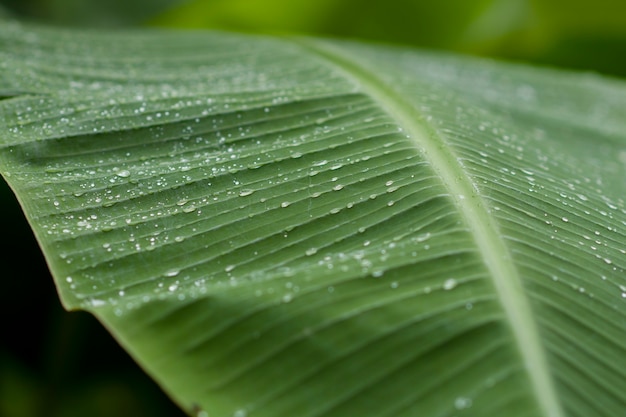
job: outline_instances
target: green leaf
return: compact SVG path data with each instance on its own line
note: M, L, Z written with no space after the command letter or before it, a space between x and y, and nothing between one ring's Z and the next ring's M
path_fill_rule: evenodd
M407 49L316 39L256 37L224 33L151 31L95 33L33 27L8 21L0 32L0 159L1 171L19 199L39 241L66 308L90 310L179 405L197 416L545 416L621 416L626 406L626 202L626 84L593 75L546 70Z

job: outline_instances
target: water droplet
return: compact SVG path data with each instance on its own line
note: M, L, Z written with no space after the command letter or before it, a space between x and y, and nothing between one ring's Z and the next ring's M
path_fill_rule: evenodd
M122 170L118 172L117 171L116 175L123 178L126 178L130 176L130 172L127 170Z
M195 211L197 209L195 205L192 204L184 207L183 208L183 212L187 213L191 213Z
M317 248L310 248L306 250L305 253L307 256L311 256L317 253Z
M89 304L90 303L92 307L100 307L106 305L106 302L102 300L98 299L93 299L89 300Z
M177 288L178 290L178 284L175 283L175 284L170 285L168 288L168 289L170 292L174 292Z
M177 276L180 272L180 270L178 269L171 269L167 271L166 271L164 275L167 277L173 277Z
M457 410L460 410L470 408L472 405L472 401L470 398L464 397L457 397L454 402L454 405Z
M453 278L449 278L444 282L443 287L444 290L450 290L454 289L457 285L458 284L456 280Z
M290 202L284 201L286 202L282 202L280 206L283 208L285 208L289 206L290 204Z
M248 196L254 193L254 190L250 189L245 189L241 191L240 190L239 196L243 197Z
M418 235L415 239L415 241L419 243L427 240L431 237L431 233L425 233Z

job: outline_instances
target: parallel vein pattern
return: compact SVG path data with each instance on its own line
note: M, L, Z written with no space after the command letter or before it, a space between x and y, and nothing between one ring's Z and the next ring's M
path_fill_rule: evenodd
M0 30L0 97L0 169L20 199L50 265L65 306L92 311L180 406L204 417L482 416L619 417L626 407L626 372L621 365L626 354L625 201L626 150L623 84L411 51L333 42L279 40L227 34L142 32L119 34L76 33L9 23Z
M388 114L392 114L409 134L448 190L452 200L474 236L477 245L490 274L518 346L520 353L527 368L536 396L545 415L559 417L563 415L551 379L540 339L528 301L523 295L524 291L519 274L512 262L509 252L497 226L490 215L490 208L485 203L473 180L469 177L450 145L439 136L438 132L431 130L415 108L395 91L358 66L341 57L341 52L323 48L311 48L343 69L349 77L356 79L376 102L380 104Z

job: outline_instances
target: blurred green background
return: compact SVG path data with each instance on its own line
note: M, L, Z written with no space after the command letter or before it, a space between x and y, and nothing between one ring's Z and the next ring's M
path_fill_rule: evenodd
M616 0L389 0L382 1L340 0L0 0L0 14L9 14L21 19L62 26L111 28L143 26L181 28L212 28L259 33L290 33L348 38L408 45L552 66L580 69L626 78L626 0ZM0 257L3 267L0 301L3 330L0 345L0 417L70 417L77 416L154 417L183 415L91 316L85 313L67 313L62 310L51 278L31 232L11 192L4 183L0 183L1 224Z

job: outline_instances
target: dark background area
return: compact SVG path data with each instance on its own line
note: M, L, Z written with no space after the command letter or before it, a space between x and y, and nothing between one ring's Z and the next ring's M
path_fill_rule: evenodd
M626 78L626 2L622 0L444 0L440 1L394 0L364 2L357 0L0 0L0 12L22 19L63 26L112 28L134 26L156 26L172 28L213 28L260 33L292 33L351 38L437 49L537 64L586 70ZM91 315L81 312L66 313L61 306L53 282L37 244L16 200L4 182L0 181L1 226L0 257L2 264L0 299L0 321L3 330L0 345L0 417L67 417L80 416L151 417L184 415L143 372Z
M0 294L0 322L2 326L2 338L0 344L0 417L132 417L185 416L163 393L158 386L148 377L93 316L84 312L66 312L61 306L53 281L41 252L17 202L3 180L0 184L1 223L0 256L2 263L2 290Z

